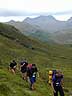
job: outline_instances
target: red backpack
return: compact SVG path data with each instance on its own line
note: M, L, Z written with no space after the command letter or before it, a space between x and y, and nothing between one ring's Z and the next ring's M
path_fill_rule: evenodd
M31 69L32 68L32 64L28 64L27 68Z

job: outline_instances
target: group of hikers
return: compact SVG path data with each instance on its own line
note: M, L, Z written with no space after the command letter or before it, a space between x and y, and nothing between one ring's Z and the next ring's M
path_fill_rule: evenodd
M19 65L20 65L19 68L21 72L22 76L22 79L28 81L30 85L30 89L33 90L35 90L35 85L34 85L36 81L36 76L38 72L38 70L36 66L36 64L27 64L29 63L25 60L22 60ZM17 64L15 60L14 59L11 63L10 61L10 68L9 68L14 75L16 72ZM39 76L39 75L38 74L38 76Z
M28 81L30 85L30 90L35 90L35 85L37 74L39 78L39 74L36 64L28 64L27 60L22 60L24 61L21 61L19 65L20 65L20 70L22 75L22 79ZM50 70L48 75L49 79L49 85L51 85L53 92L54 96L58 96L58 91L60 95L60 96L64 96L63 85L63 75L61 71L59 70ZM13 60L10 64L10 69L13 74L17 73L16 72L16 68L17 64L15 60Z

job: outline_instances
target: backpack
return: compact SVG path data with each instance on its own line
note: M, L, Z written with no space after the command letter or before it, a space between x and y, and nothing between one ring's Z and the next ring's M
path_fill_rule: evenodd
M32 68L32 64L28 64L27 67L27 68L31 69Z
M27 67L27 76L30 76L32 65L33 64L28 64Z
M50 86L54 75L56 74L56 70L49 70L48 79L50 80L48 82Z

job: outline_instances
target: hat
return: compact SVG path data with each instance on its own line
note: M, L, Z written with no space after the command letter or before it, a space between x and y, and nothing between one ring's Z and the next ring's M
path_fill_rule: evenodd
M50 69L49 74L53 74L53 73Z

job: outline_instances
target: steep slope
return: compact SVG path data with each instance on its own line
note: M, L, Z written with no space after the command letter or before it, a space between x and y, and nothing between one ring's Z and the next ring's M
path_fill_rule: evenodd
M27 35L31 35L29 34L34 33L38 30L39 31L40 30L41 32L41 30L39 26L35 26L23 21L24 22L16 22L12 20L8 22L5 24L9 24L14 26L18 29L23 33Z
M51 87L47 84L48 76L48 70L52 69L56 69L57 68L62 69L62 70L64 74L65 82L64 81L65 85L65 89L69 91L64 94L66 95L64 96L69 96L69 92L71 92L72 88L72 84L71 82L72 80L71 75L72 69L71 71L72 66L71 61L72 63L72 56L71 54L72 50L72 46L71 48L68 46L52 45L48 45L48 51L50 52L44 52L40 50L34 51L36 50L32 50L28 48L22 47L24 46L17 44L19 43L14 42L11 40L1 35L0 36L0 95L3 96L25 96L23 95L28 96L50 96L50 94L52 95ZM40 76L37 80L36 86L36 90L32 92L32 91L29 90L29 86L27 82L22 80L21 75L19 69L17 71L16 75L13 75L13 74L9 72L8 68L9 62L13 59L15 59L19 65L19 63L21 58L25 58L27 59L29 63L36 63L39 69L40 75ZM38 47L40 47L39 44Z
M41 61L42 60L41 57L42 59L42 57L38 55L42 52L35 52L37 51L33 52L31 49L27 48L23 47L23 46L18 44L18 43L12 41L14 40L11 40L1 35L0 36L0 95L3 96L14 96L12 95L17 96L25 96L23 95L28 96L37 96L39 95L44 96L44 93L41 91L44 89L46 93L48 93L47 90L48 89L46 85L44 83L41 85L45 87L44 88L40 89L39 89L41 84L38 82L42 82L42 80L38 80L37 82L39 83L36 85L38 88L36 91L32 92L29 90L29 86L28 83L22 80L21 75L19 70L18 68L17 73L18 74L14 75L10 72L9 73L8 67L11 60L14 59L16 60L19 65L20 60L23 58L27 58L27 59L31 64L32 62L36 63L38 62L37 58L39 57ZM45 54L40 54L43 55ZM38 90L40 91L37 91Z
M40 44L37 40L33 40L33 39L28 37L24 35L17 29L13 26L6 24L4 24L0 23L0 35L2 35L16 42L17 42L27 48L32 48L34 45L34 47L38 45L39 44Z
M34 25L32 25L24 21L22 22L16 22L12 20L9 22L7 22L7 24L12 25L16 27L18 29L24 34L27 36L29 36L40 40L46 42L51 41L49 42L54 42L50 40L50 35L51 37L50 33L46 32L46 29L45 31L39 28L41 27Z

